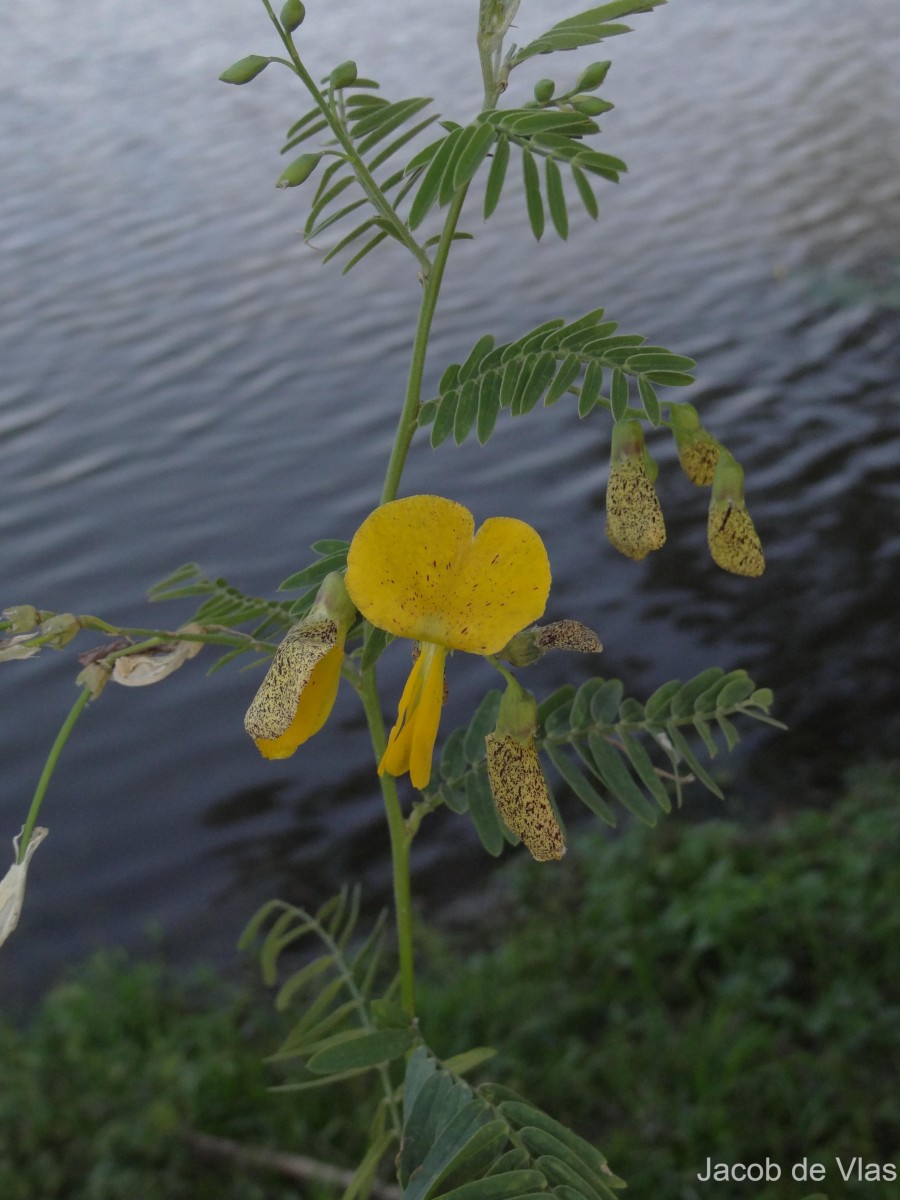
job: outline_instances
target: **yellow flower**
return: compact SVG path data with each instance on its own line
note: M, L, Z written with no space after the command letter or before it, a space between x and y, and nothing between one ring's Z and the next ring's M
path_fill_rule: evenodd
M263 756L269 759L281 759L291 756L299 746L321 729L331 712L337 693L347 631L355 614L338 571L326 578L308 615L290 630L276 652L268 672L245 716L245 726Z
M397 717L378 771L397 776L408 772L415 788L427 787L442 704L444 663L449 649L484 655L498 653L515 633L538 618L544 611L550 587L550 569L545 548L536 530L515 518L490 518L475 533L473 515L464 507L445 498L425 495L392 501L375 510L361 525L350 546L345 584L353 602L367 620L394 635L418 641L421 649L402 693Z
M638 420L619 421L613 426L611 463L606 495L607 537L614 547L629 558L640 561L650 552L661 548L666 539L664 519L650 473L642 428Z

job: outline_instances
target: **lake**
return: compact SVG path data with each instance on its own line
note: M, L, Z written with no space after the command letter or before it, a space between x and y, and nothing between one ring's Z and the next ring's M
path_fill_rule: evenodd
M537 526L549 549L555 580L547 617L579 617L598 631L606 647L599 670L642 699L660 683L713 665L742 666L776 693L775 713L791 732L751 734L730 765L727 812L764 815L831 797L847 765L896 750L900 733L900 474L900 6L894 1L674 0L593 55L540 59L511 93L521 102L541 73L565 82L592 58L612 57L600 147L630 164L621 184L602 186L596 226L574 204L568 243L548 232L535 249L516 188L486 226L475 203L448 273L428 365L430 385L486 331L505 341L556 315L571 319L602 304L623 329L698 359L697 385L672 395L693 402L746 468L748 502L767 551L762 580L728 577L711 565L705 545L706 496L681 477L665 433L652 438L669 535L665 549L639 565L617 556L602 534L609 428L600 414L580 422L571 399L517 422L502 414L491 443L430 448L426 431L415 441L402 491L442 491L484 517L513 514ZM150 607L147 587L191 559L250 594L271 595L321 537L348 538L377 501L402 392L420 286L401 248L380 247L345 279L301 238L306 191L276 191L282 133L307 106L290 73L274 66L247 88L224 87L217 74L245 53L279 53L265 11L251 0L136 4L47 1L40 14L19 4L4 16L0 313L0 603L93 613L125 625L179 624L192 606ZM271 895L317 905L345 879L360 880L370 905L387 899L389 851L359 712L343 693L328 728L289 762L263 763L241 725L260 675L229 668L208 679L209 650L159 689L106 689L68 744L40 816L52 833L34 860L21 927L2 953L0 998L16 1012L70 963L99 945L162 946L177 963L206 957L229 966L240 926ZM470 120L481 96L471 5L310 3L300 42L316 77L349 56L391 96L430 94L446 117ZM0 666L4 753L0 835L17 833L54 734L76 696L72 649ZM495 872L466 819L441 813L419 837L415 862L418 893L437 910L476 898ZM453 661L444 731L467 719L493 673L472 660ZM572 3L522 1L517 42L577 10ZM389 717L409 663L396 646L381 671ZM528 683L546 693L576 669L558 657L542 663ZM694 790L686 816L723 812Z

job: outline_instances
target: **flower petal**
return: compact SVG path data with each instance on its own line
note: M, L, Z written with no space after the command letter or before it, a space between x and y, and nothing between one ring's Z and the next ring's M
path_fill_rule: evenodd
M433 752L438 730L443 700L443 685L446 651L444 647L433 644L424 644L413 666L402 694L398 710L398 718L391 732L386 749L378 768L379 774L387 773L396 777L409 771L412 785L420 790L426 787L430 779Z
M761 542L750 515L742 501L727 501L710 505L708 520L708 545L714 561L722 569L741 576L756 577L763 575L765 567L765 559Z
M440 622L440 640L452 648L478 654L492 654L502 649L514 634L540 617L545 609L551 582L549 561L541 538L531 526L515 518L499 517L486 520L460 560L451 593L445 600Z
M493 653L501 649L512 636L543 613L550 587L550 566L540 537L527 523L511 518L491 518L483 524L473 538L474 523L469 511L454 502L435 496L416 496L384 504L367 518L353 539L348 556L347 589L360 612L376 626L403 637L479 654Z
M327 619L312 622L307 619L294 626L285 637L276 652L271 665L246 714L244 723L248 733L257 741L277 739L289 729L296 717L301 696L312 681L316 668L333 650L338 649L336 665L333 661L323 674L336 687L343 642L339 637L337 622Z
M258 738L254 739L261 754L268 759L283 759L291 756L298 747L320 730L327 720L335 701L338 690L344 645L340 643L329 650L314 666L299 698L295 714L289 726L279 736L270 739Z
M442 497L423 495L393 501L379 507L360 526L351 543L345 580L347 589L356 607L372 624L393 634L415 640L434 641L434 616L443 610L449 580L453 576L460 556L471 543L474 525L471 513L461 505Z
M21 913L24 896L28 866L35 851L49 832L45 827L35 826L32 830L22 864L18 862L19 845L23 830L13 841L14 855L13 863L0 882L0 946L5 942L17 926Z

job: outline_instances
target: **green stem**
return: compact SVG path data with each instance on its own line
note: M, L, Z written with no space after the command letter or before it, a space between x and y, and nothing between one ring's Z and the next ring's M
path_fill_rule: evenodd
M447 261L467 189L463 187L456 193L451 204L432 265L426 277L412 350L406 393L382 490L381 504L395 499L410 446L417 427L425 360L434 315ZM418 824L414 828L405 821L394 778L386 774L379 777L391 842L395 912L399 956L402 1006L411 1019L415 1017L415 983L410 874L409 863L411 841ZM376 685L375 666L363 671L358 687L364 706L376 760L381 761L387 741ZM366 642L371 632L370 626L366 632Z
M411 839L408 834L394 778L386 774L379 777L387 819L391 844L396 927L397 931L402 1006L411 1020L415 1018L416 1008L411 893L409 863ZM366 715L375 758L380 761L384 753L387 741L376 684L375 668L371 667L363 674L359 690Z
M385 478L381 496L381 504L395 499L411 442L417 428L421 399L421 389L428 344L433 320L449 254L467 191L468 184L458 190L452 200L431 268L426 277L413 344L406 393Z
M431 267L430 259L413 237L405 223L399 216L384 194L358 153L345 128L305 67L290 36L282 27L276 16L269 0L261 0L290 57L290 65L301 80L317 104L353 168L359 182L367 196L382 218L389 223L395 236L414 255L422 271L427 273Z
M59 731L48 755L32 800L20 840L18 859L20 865L25 859L25 853L48 786L61 752L67 741L78 718L90 699L92 694L89 688L84 687Z

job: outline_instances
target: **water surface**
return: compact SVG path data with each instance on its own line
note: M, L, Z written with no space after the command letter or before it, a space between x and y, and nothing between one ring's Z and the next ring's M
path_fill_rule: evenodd
M777 711L792 733L751 738L729 790L743 812L825 798L847 764L897 746L898 721L898 289L900 277L900 9L893 0L796 0L675 0L608 45L615 65L602 92L618 106L604 121L603 147L630 163L623 184L604 188L596 227L573 204L571 240L531 242L520 197L511 191L486 228L474 208L447 279L428 367L430 384L487 329L504 341L553 316L572 318L600 304L628 330L698 359L698 382L688 395L747 468L749 503L766 546L769 569L759 582L726 577L707 560L704 496L681 478L665 436L653 439L670 537L665 550L639 566L617 556L602 535L609 425L600 416L580 423L570 401L517 422L502 418L488 447L415 444L404 491L442 490L484 516L510 512L536 525L549 546L555 581L548 616L579 616L602 634L605 671L640 698L671 676L688 677L711 663L743 667L777 691ZM271 68L248 88L224 88L215 77L244 53L277 53L264 12L249 0L133 6L84 0L77 14L51 0L38 23L25 5L6 14L0 225L6 268L0 281L0 590L3 602L98 613L123 624L179 623L191 610L148 607L146 586L189 559L251 593L271 594L321 536L348 537L376 501L402 392L419 284L399 247L371 255L346 281L297 235L305 216L302 192L274 190L281 133L305 106L288 73ZM230 669L206 680L204 655L160 689L105 692L68 746L41 816L52 835L35 859L21 930L4 951L0 992L13 1006L94 945L145 947L151 925L180 962L202 955L229 961L238 927L272 893L316 904L347 876L384 898L388 851L358 712L343 696L325 733L288 764L262 763L240 724L258 677ZM432 94L447 116L467 120L480 93L471 6L398 3L311 5L302 41L318 75L345 57L346 11L353 9L354 56L391 94ZM0 669L4 757L0 835L17 832L47 749L75 694L72 654L49 654ZM421 890L441 905L483 887L493 870L463 819L442 815L420 839L417 867ZM490 679L475 663L454 661L446 728L466 718ZM517 37L522 42L573 6L523 1ZM383 668L385 696L398 695L408 663L397 646ZM531 678L541 692L566 680L572 664L550 659ZM586 60L570 55L553 62L560 84ZM541 59L520 92L551 67Z

